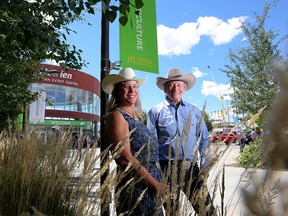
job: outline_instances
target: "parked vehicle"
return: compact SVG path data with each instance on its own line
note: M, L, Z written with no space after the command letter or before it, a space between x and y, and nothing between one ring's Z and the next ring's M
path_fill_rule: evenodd
M221 141L226 143L228 145L230 143L236 143L238 146L239 142L240 144L241 134L238 133L234 131L235 132L229 131L226 131L222 132L222 133L218 135L216 134L213 138L213 142L217 142Z
M220 140L220 137L223 132L223 131L227 130L223 128L216 128L214 129L213 130L213 131L210 137L210 139L212 142L216 142L216 141Z

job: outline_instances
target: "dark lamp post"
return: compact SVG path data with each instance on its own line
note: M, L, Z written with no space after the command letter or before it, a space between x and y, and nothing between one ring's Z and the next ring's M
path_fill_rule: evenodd
M101 24L101 79L101 83L104 78L110 73L109 46L109 21L105 18L104 8L109 8L109 0L105 0L103 1L102 1ZM100 145L101 152L100 165L100 169L102 168L105 163L107 163L108 159L108 155L107 154L103 155L103 153L107 148L107 144L105 138L104 140L105 135L104 120L103 116L104 117L106 113L106 104L108 99L108 95L101 89L101 116L100 131L101 135L100 136L101 140ZM104 196L105 201L101 201L101 216L109 216L110 214L110 210L109 206L111 197L109 190L106 192L109 193L108 196ZM100 187L102 186L105 181L109 173L109 167L103 174L101 177L100 182Z

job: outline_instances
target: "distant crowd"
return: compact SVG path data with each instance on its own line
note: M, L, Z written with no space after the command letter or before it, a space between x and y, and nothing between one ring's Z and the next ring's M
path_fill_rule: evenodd
M92 148L95 143L98 146L100 142L100 137L94 137L89 134L90 133L85 133L85 134L81 136L77 133L73 133L75 134L72 134L72 139L71 148L73 149L77 149L79 148L84 149L88 149ZM61 137L60 127L57 125L55 125L52 127L52 131L51 138L58 139Z

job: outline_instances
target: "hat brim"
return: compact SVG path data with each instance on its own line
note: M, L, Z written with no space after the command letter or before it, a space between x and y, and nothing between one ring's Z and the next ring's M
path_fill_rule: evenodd
M52 129L60 130L60 128L56 126L53 126Z
M180 77L174 78L167 79L169 78L157 77L156 79L156 83L158 87L162 90L164 90L164 84L167 82L171 81L175 81L177 80L185 82L185 83L187 86L186 90L188 90L192 88L195 84L196 83L196 79L194 75L192 74L187 74Z
M121 76L114 74L112 74L105 77L102 82L102 88L105 93L110 94L111 94L113 90L115 85L121 82L126 81L137 81L139 86L139 87L143 85L146 81L146 79L126 79Z

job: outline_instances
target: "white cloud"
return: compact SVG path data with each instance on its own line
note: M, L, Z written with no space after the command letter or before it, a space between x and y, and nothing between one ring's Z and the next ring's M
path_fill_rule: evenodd
M192 67L192 70L191 71L193 75L197 78L198 78L208 75L207 73L204 73L200 71L198 67Z
M52 59L47 59L42 63L47 64L49 64L59 66L61 65L54 60Z
M241 23L248 17L240 17L228 19L227 23L223 21L222 20L215 17L201 17L197 19L198 26L197 30L201 36L208 36L212 41L214 45L220 45L229 43L231 40L242 32L241 27L240 29Z
M199 17L196 23L190 22L184 23L177 28L172 28L162 25L157 25L158 43L158 49L159 55L165 55L169 56L176 55L185 55L191 53L191 48L196 45L200 42L201 36L205 36L211 38L214 45L219 45L226 44L232 41L233 38L240 34L243 31L239 28L241 25L241 21L244 22L247 17L242 16L229 19L226 22L216 17Z
M214 96L220 98L221 95L228 95L232 93L232 88L231 90L230 84L218 84L212 81L203 81L201 88L201 93L205 95L206 96L210 96L208 95ZM227 98L226 98L227 100L229 99Z
M200 39L200 34L199 36L196 29L197 25L196 23L184 23L176 29L167 27L163 25L159 25L157 28L158 42L158 49L159 55L166 55L170 56L173 55L190 54L191 52L191 48L195 45L199 43Z

